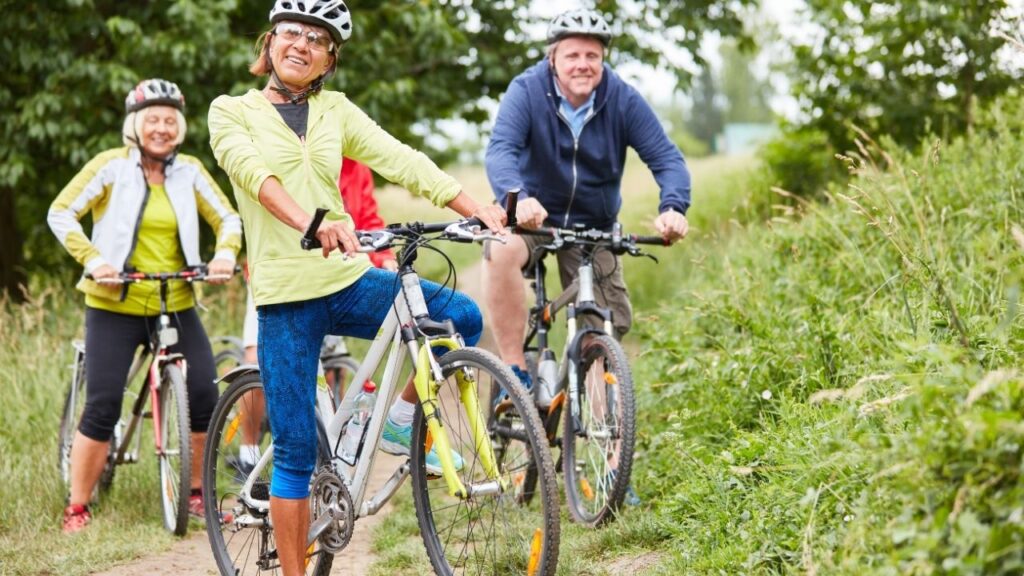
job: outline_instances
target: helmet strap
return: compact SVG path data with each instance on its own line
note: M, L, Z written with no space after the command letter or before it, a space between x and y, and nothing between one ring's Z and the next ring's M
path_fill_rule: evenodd
M280 79L273 68L271 68L271 77L273 84L270 88L287 98L294 106L311 96L319 92L323 87L327 74L322 75L312 82L309 87L303 91L296 93L288 89Z

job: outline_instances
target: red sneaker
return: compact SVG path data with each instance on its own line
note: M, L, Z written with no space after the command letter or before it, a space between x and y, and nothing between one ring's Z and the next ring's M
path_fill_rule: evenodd
M63 532L66 534L72 534L78 532L86 527L91 521L91 514L87 507L83 505L69 505L64 509L63 516Z
M188 506L190 516L204 523L206 519L205 514L205 503L202 494L193 494L189 496L189 502ZM220 524L232 523L233 518L231 513L218 512Z
M200 520L205 520L205 505L204 500L201 494L193 494L189 496L188 510L191 516Z

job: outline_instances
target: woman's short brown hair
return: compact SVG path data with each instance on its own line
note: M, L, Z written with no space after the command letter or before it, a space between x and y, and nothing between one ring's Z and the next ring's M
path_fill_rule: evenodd
M260 36L255 45L256 58L251 63L249 67L250 73L257 77L269 75L272 69L272 64L269 52L270 39L273 34L273 27Z

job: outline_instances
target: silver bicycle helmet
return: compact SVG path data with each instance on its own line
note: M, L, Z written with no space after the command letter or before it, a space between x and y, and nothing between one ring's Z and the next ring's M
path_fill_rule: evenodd
M551 44L570 36L582 35L595 37L607 47L612 39L612 33L608 24L599 12L586 9L575 9L563 13L555 17L550 23L547 34L547 42Z
M327 29L335 43L339 46L348 40L352 32L352 22L349 10L343 0L276 0L269 16L270 22L274 24L283 20L292 20L323 27Z
M176 84L162 79L155 78L143 80L129 92L125 100L126 113L132 113L152 105L166 105L171 106L182 112L186 109L184 97Z

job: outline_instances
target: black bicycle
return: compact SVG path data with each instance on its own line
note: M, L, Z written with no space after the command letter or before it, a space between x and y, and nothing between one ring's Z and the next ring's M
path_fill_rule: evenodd
M533 288L537 300L529 313L529 328L523 347L533 386L533 397L551 447L561 449L555 466L563 471L568 507L575 521L593 528L612 519L622 504L629 485L632 468L636 427L635 401L632 375L627 356L621 345L613 336L612 311L597 304L594 296L595 284L594 257L601 249L619 255L655 257L641 251L640 245L668 245L661 237L622 234L621 225L616 224L612 230L547 228L534 230L514 227L515 234L539 236L548 240L536 248ZM578 247L583 249L576 279L552 301L547 295L545 256ZM499 403L491 417L491 429L502 445L509 446L519 441L522 416L510 405ZM548 337L558 313L564 309L567 328L565 346L559 362L549 344ZM526 503L532 498L536 479L535 469L530 468L523 472L520 499ZM580 321L586 317L596 318L600 327L584 326ZM492 403L502 391L492 388ZM515 201L510 199L510 214L514 214Z

